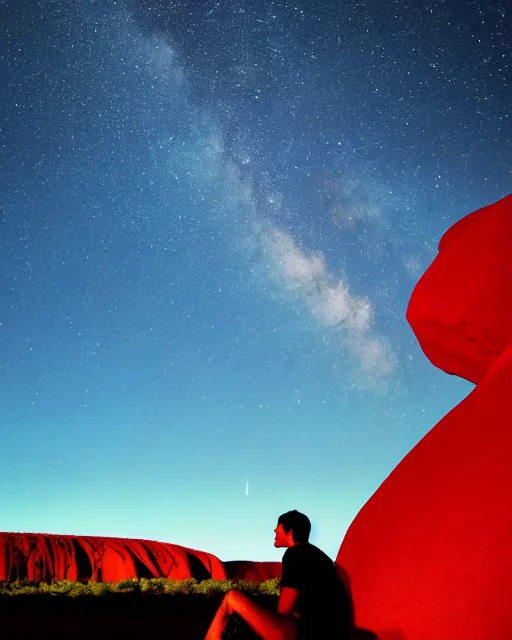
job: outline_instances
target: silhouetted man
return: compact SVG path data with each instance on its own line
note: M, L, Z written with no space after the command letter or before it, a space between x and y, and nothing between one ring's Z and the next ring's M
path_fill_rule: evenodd
M282 560L281 591L276 613L261 607L241 592L233 590L226 594L209 628L205 640L221 640L223 630L229 617L236 613L262 640L349 640L351 625L351 605L348 595L332 560L321 550L308 542L311 524L307 516L295 510L281 515L276 526L274 546L287 548Z

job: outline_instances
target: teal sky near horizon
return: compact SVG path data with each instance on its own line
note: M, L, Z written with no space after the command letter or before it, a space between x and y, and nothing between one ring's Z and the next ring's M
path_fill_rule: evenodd
M278 514L296 507L313 521L312 541L334 558L351 520L384 479L426 432L473 389L471 384L436 370L420 351L404 315L414 285L436 255L438 239L457 219L511 192L510 45L506 37L510 16L502 3L442 1L420 7L400 1L382 7L370 2L210 0L205 2L6 0L0 3L0 359L0 530L144 538L181 544L216 554L221 559L280 560L283 551L272 548Z

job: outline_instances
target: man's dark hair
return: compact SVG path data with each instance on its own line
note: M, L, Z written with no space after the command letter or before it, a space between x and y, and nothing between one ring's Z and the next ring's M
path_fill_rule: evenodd
M301 513L296 510L292 510L281 515L278 519L278 524L282 524L285 533L288 533L291 529L294 542L296 543L303 542L308 542L309 536L311 529L311 523L309 519L306 515Z

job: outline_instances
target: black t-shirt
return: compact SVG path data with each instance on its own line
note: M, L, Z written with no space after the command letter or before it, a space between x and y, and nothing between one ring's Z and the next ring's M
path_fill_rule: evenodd
M299 615L299 638L332 639L340 639L348 638L350 633L351 607L348 594L333 562L326 554L317 547L309 543L298 543L288 548L282 559L282 576L280 582L280 587L288 587L298 590L297 611Z

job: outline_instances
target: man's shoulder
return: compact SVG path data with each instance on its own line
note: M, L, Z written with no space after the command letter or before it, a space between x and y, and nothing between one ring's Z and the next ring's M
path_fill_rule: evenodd
M310 556L318 558L322 558L327 560L332 561L320 548L314 545L309 542L305 542L297 544L290 548L290 550L294 549L297 551L293 552L298 555Z
M316 575L322 575L327 579L337 581L338 575L334 562L326 553L316 546L308 543L294 545L290 550L294 550L292 554L287 559L285 564L290 564L299 565L306 571L311 572Z
M331 561L328 557L322 550L308 542L301 542L303 543L298 543L288 548L283 556L283 561L286 559L297 559L301 558L324 559Z
M287 548L282 558L282 565L288 565L301 563L303 558L307 555L307 550L304 548L303 543L297 543L292 546Z

